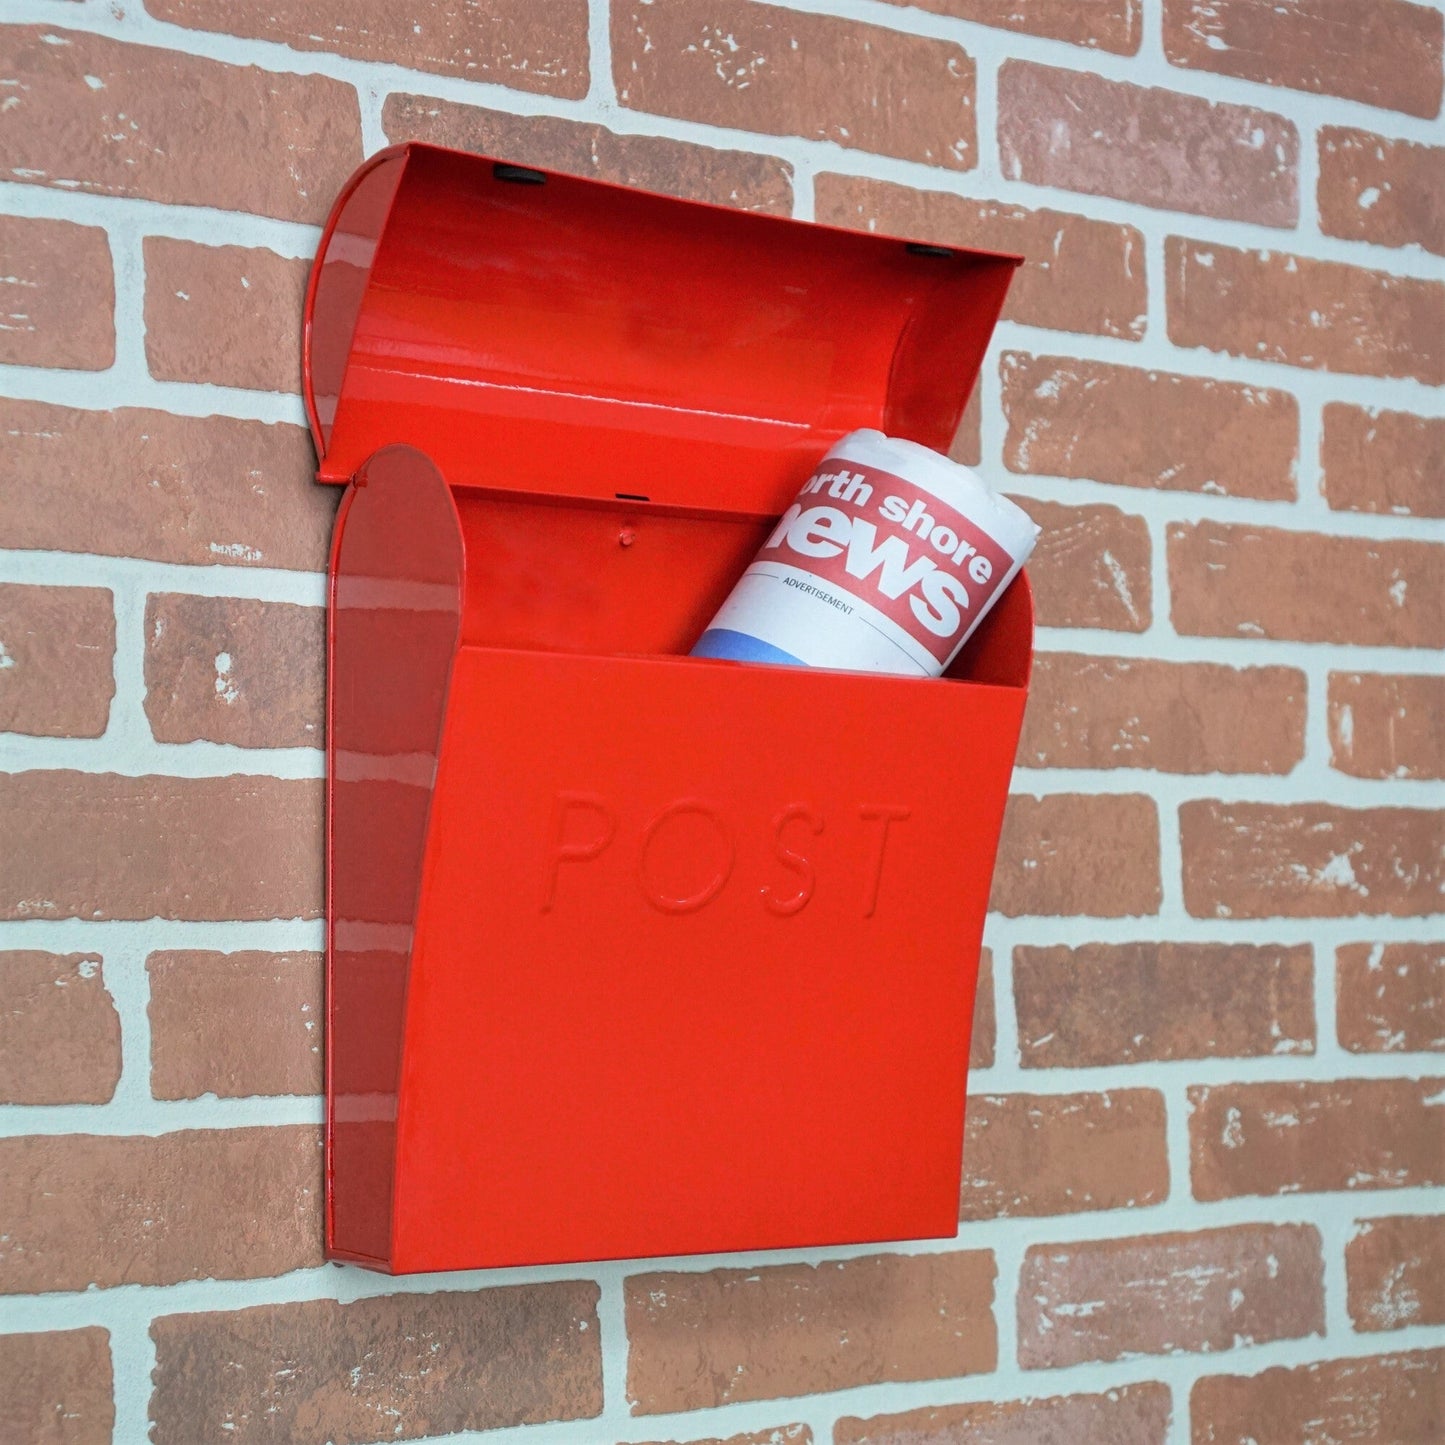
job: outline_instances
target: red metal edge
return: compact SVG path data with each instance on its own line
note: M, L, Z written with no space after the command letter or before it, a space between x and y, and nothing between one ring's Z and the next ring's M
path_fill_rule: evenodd
M367 178L386 164L406 160L415 143L408 142L384 148L370 157L349 176L329 211L309 274L303 310L302 364L303 400L314 445L319 459L324 459L327 445L314 397L313 348L317 298L328 253L335 232L353 196ZM352 326L360 309L360 301L351 319ZM383 221L378 236L385 231L387 221ZM396 191L394 187L392 198L394 203Z

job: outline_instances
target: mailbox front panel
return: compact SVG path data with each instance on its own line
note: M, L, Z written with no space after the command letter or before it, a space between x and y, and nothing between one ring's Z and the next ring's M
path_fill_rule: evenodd
M956 1226L965 1081L979 941L1023 693L1014 689L734 667L680 659L607 658L463 648L457 660L416 934L398 1134L395 1261L404 1270L682 1253L952 1233Z

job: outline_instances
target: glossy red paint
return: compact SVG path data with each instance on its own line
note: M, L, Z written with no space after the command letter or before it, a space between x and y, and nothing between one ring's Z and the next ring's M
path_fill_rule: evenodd
M1027 578L1013 584L943 682L727 664L684 655L828 444L861 425L946 448L978 369L1017 258L936 248L719 209L414 145L372 160L341 195L324 236L307 303L307 400L324 482L350 484L336 528L331 581L328 1043L328 1247L332 1257L403 1272L950 1235L955 1232L969 1035L982 924L1029 675L1033 621Z

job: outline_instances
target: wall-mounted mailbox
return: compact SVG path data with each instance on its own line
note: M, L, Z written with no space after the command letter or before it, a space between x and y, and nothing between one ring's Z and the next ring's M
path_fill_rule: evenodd
M346 485L331 561L327 1241L331 1256L397 1272L943 1236L956 1228L968 1048L982 925L1030 668L1033 610L1022 576L991 613L942 682L691 660L686 653L829 443L860 425L947 448L1017 261L723 210L415 145L381 154L354 177L331 214L307 300L306 393L323 482Z

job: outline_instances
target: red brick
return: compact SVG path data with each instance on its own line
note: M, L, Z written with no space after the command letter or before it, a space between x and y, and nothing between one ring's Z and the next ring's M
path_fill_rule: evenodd
M1445 283L1369 270L1339 262L1310 259L1279 252L1243 250L1171 236L1165 245L1165 280L1169 338L1176 344L1315 370L1417 380L1430 386L1445 383Z
M833 1391L867 1384L949 1378L993 1370L997 1353L992 1307L996 1269L989 1252L946 1252L912 1256L876 1255L821 1263L635 1275L624 1281L628 1353L627 1395L637 1415L710 1407L733 1402Z
M1138 339L1144 335L1146 302L1143 237L1135 228L1051 210L1035 210L859 177L825 174L815 177L815 215L818 222L955 246L1023 254L1026 263L1015 273L1003 313L1005 319L1056 330Z
M1116 198L1146 206L1293 228L1299 215L1299 135L1291 121L1271 112L1107 79L1089 72L1008 60L999 71L999 141L1002 172L1009 179Z
M1022 1216L1040 1216L1152 1205L1163 1201L1170 1193L1163 1096L1152 1090L1123 1090L1090 1094L1054 1095L972 1095L968 1102L964 1149L960 1219L965 1222Z
M305 428L218 417L194 418L141 409L90 411L26 401L0 401L0 532L12 548L86 552L210 566L230 563L324 571L339 489L314 485L315 458ZM32 484L37 475L46 478L44 489Z
M1176 773L1288 773L1303 757L1306 685L1302 672L1286 667L1235 669L1220 665L1054 653L1036 655L1018 761L1024 767L1102 768L1141 767Z
M1180 805L1184 900L1190 915L1203 918L1336 917L1363 915L1425 916L1440 911L1445 893L1445 824L1436 810L1397 808L1347 809L1324 803L1256 804L1191 800Z
M1315 1082L1275 1082L1197 1087L1189 1089L1192 1174L1195 1198L1203 1200L1323 1191L1438 1186L1445 1183L1445 1079L1362 1079Z
M1052 356L1037 357L1006 351L1000 358L1003 409L1008 425L1003 458L1010 471L1086 479L1137 487L1280 500L1297 498L1298 404L1290 393L1214 380Z
M1312 955L1310 946L1193 944L1165 942L1015 948L1013 974L1021 1059L1024 1068L1101 1067L1152 1061L1313 1053L1315 1046Z
M58 955L37 951L0 952L0 1104L73 1104L106 1103L113 1095L122 1070L120 1019L105 984L100 956L93 954Z
M969 1070L989 1069L995 1064L996 1032L995 991L993 977L993 959L991 951L986 948L981 951L970 1049Z
M243 1445L284 1441L292 1445L348 1445L598 1416L602 1407L598 1287L590 1281L560 1281L457 1291L394 1294L343 1303L325 1298L232 1311L163 1315L150 1326L157 1356L150 1410L155 1445L189 1445L201 1438Z
M967 52L955 44L819 14L804 13L743 0L619 0L611 9L613 72L619 101L627 108L713 125L834 142L857 149L959 171L976 165L975 64Z
M0 114L0 176L12 180L76 190L248 212L298 221L321 222L346 178L362 159L359 104L354 87L323 76L270 72L99 36L41 26L0 26L0 83L9 86L10 100Z
M753 1432L731 1435L724 1439L717 1437L691 1441L689 1445L813 1445L814 1437L810 1428L805 1424L793 1424ZM651 1445L679 1445L676 1441L664 1442L651 1442Z
M1313 1226L1248 1225L1214 1230L1030 1247L1024 1256L1019 1289L1019 1360L1025 1370L1118 1360L1125 1355L1223 1350L1240 1345L1325 1333L1320 1236Z
M99 737L106 731L114 690L115 619L112 593L108 589L0 584L0 732L62 737Z
M1363 645L1439 648L1445 643L1445 547L1423 542L1342 537L1208 522L1169 525L1167 533L1172 622L1178 632L1189 635L1254 637Z
M183 594L151 594L146 601L145 710L155 737L161 742L180 743L201 739L247 747L320 747L324 740L326 636L324 609L291 604Z
M1402 0L1297 0L1287 5L1268 0L1165 0L1163 38L1166 55L1173 64L1347 99L1427 117L1438 114L1441 97L1442 26L1440 12Z
M834 1445L1166 1445L1171 1413L1171 1396L1167 1385L1144 1383L1125 1385L1102 1394L1030 1399L1022 1401L970 1403L869 1418L844 1417L835 1425Z
M11 1293L73 1291L127 1284L157 1285L202 1278L234 1279L272 1276L321 1263L322 1163L320 1130L307 1126L182 1131L147 1137L81 1135L27 1136L0 1141L0 1171L8 1185L7 1247L0 1254L0 1287Z
M1068 506L1016 495L1012 499L1024 507L1042 530L1027 569L1034 596L1035 615L1038 626L1092 628L1138 633L1148 629L1152 616L1151 542L1145 519L1106 505Z
M1345 127L1322 127L1318 139L1319 172L1318 188L1321 229L1328 235L1393 247L1417 245L1436 254L1445 254L1445 146L1430 146Z
M1445 675L1404 676L1331 672L1328 685L1329 727L1332 767L1357 777L1441 779L1445 773Z
M1154 800L1142 795L1059 794L1038 798L1021 795L1009 799L989 907L1010 917L1079 915L1113 917L1157 914L1161 900L1158 816Z
M309 264L305 260L285 258L265 248L206 245L160 237L145 237L143 247L146 276L144 308L146 357L151 375L164 380L212 383L255 390L299 393L302 315Z
M0 1334L0 1418L16 1445L111 1445L114 1420L109 1332L97 1326L70 1330L20 1334Z
M942 15L1125 55L1137 54L1143 27L1140 0L1091 0L1086 8L1072 0L884 0L890 4L911 6Z
M1432 1215L1361 1220L1346 1249L1346 1260L1349 1316L1357 1331L1386 1331L1410 1326L1445 1324L1445 1217Z
M323 957L318 953L163 951L150 954L146 966L150 984L151 1090L160 1099L318 1094L322 1091Z
M115 297L112 261L105 231L60 220L0 216L0 363L102 371L115 363Z
M1435 1350L1267 1369L1253 1376L1210 1376L1197 1380L1191 1392L1192 1445L1385 1445L1435 1445L1445 1434L1445 1394L1440 1384L1445 1351Z
M488 0L483 8L464 0L426 0L401 8L381 0L145 0L146 11L161 20L192 28L280 43L299 51L330 51L347 57L577 99L588 92L588 0Z
M1366 409L1332 401L1324 406L1321 456L1324 495L1330 507L1337 510L1439 517L1445 516L1445 489L1439 480L1445 475L1445 418L1423 418L1400 412Z
M1354 1053L1445 1052L1445 944L1434 943L1350 944L1336 950L1337 1030L1341 1046Z
M385 103L382 121L389 139L395 143L415 139L535 167L633 186L644 190L779 215L792 215L792 167L776 157L711 147L660 136L620 135L598 124L544 116L524 116L417 95L392 94Z
M237 775L213 778L136 777L59 770L0 775L0 834L9 846L0 877L0 918L170 919L213 920L320 916L322 899L322 786L319 780Z

